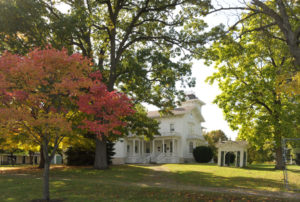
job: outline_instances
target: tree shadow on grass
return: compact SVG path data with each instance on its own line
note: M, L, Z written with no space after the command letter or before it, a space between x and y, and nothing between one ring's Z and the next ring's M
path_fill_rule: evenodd
M192 171L188 171L186 172L172 173L172 178L175 179L176 183L179 184L184 184L200 186L206 187L216 187L239 188L244 188L253 189L268 190L273 187L277 190L282 190L283 188L283 184L281 180L264 179L255 177L255 176L244 177L240 176L234 176L228 177L220 176L210 173Z
M257 164L255 165L250 165L242 169L254 170L267 171L275 171L276 169L275 170L275 165L265 165Z
M231 174L227 175L226 171L221 173L216 173L201 171L201 167L199 165L199 170L187 171L174 171L170 172L162 171L152 171L149 175L149 177L144 179L145 182L150 182L158 184L163 181L169 184L187 185L191 186L214 187L241 188L255 189L264 190L284 190L283 182L281 176L278 177L278 179L271 179L255 176L255 173L249 174L251 176L240 176L244 173ZM256 169L252 167L250 169L244 168L240 170L256 170L260 172L266 172L273 171L272 166L261 166ZM227 172L236 172L233 170L229 170L232 168L227 168Z

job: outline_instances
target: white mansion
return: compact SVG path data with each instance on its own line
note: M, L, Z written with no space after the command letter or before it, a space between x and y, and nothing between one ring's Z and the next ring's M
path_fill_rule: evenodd
M172 110L173 115L163 116L162 117L158 111L152 111L148 112L148 116L158 120L160 124L160 135L154 136L154 139L150 141L146 141L143 136L133 135L120 139L115 145L115 150L116 154L114 155L113 164L136 163L185 163L194 161L192 152L194 147L201 145L207 145L207 144L203 137L201 123L205 121L201 113L201 108L205 103L201 101L193 94L188 94L186 102L183 102L181 106Z

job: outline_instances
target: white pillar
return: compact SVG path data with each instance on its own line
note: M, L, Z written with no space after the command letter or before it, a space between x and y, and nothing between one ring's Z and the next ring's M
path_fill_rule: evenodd
M243 150L241 150L240 153L240 167L244 166L243 165Z
M152 153L154 157L155 154L155 140L153 140L152 143L152 148L153 146Z
M135 156L135 138L133 141L133 156Z
M221 149L218 148L218 165L221 166Z
M142 149L141 153L143 156L144 152L144 140L142 140Z
M162 141L162 152L164 153L165 150L164 145L164 138Z

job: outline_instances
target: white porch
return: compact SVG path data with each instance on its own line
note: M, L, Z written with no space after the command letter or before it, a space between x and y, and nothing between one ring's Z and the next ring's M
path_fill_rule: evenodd
M126 139L127 145L126 144L127 157L125 160L126 163L146 163L144 164L151 163L179 163L179 141L180 137L176 136L160 136L155 138L151 141L147 141L140 137L130 137Z

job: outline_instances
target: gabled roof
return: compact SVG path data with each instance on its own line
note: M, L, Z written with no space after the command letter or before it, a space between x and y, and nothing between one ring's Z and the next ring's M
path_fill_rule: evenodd
M148 117L153 118L157 118L175 116L181 115L188 114L186 113L193 111L191 110L197 109L196 112L198 115L200 119L200 120L204 122L204 119L199 109L199 106L201 106L205 104L205 103L198 99L193 99L182 103L182 106L176 108L170 111L174 114L172 115L167 114L165 115L161 115L159 111L149 111L148 113Z
M185 114L195 108L197 106L187 106L183 107L180 107L176 108L173 110L170 111L174 114L173 115L182 115ZM161 116L160 112L158 111L149 111L148 113L148 117L155 118L161 117L172 116L172 115L165 115Z

